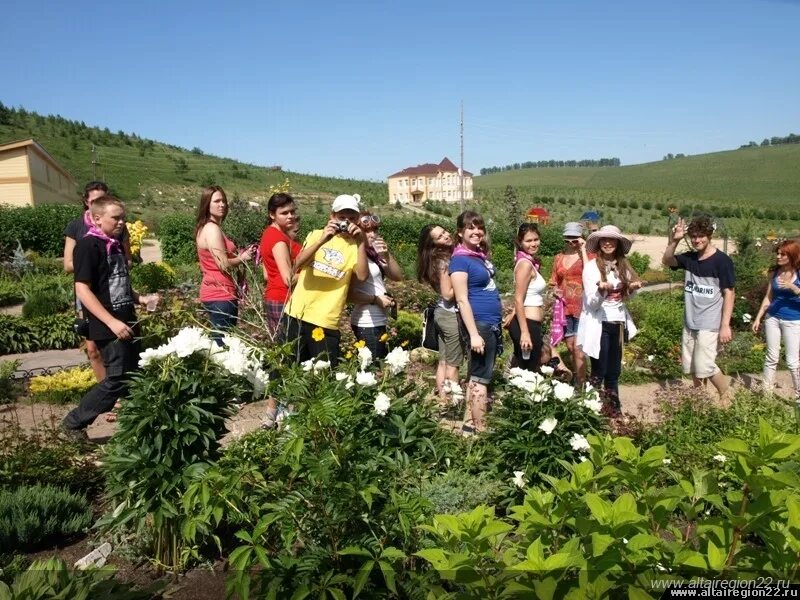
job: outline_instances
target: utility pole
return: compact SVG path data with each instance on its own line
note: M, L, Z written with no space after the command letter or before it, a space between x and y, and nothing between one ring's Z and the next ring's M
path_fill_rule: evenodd
M460 193L460 203L461 211L462 213L465 209L464 175L463 176L464 168L464 116L463 99L461 102L460 136L460 166L459 171Z
M96 169L97 164L95 146L93 143L91 148L92 158L91 162L92 166L92 174L93 172L92 178L93 180L97 180Z

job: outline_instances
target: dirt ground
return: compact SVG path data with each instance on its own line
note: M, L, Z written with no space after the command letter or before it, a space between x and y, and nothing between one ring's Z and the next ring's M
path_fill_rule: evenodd
M667 244L667 238L663 236L633 235L633 241L632 250L639 253L650 257L650 268L659 268L662 256ZM735 251L735 243L729 239L726 252L730 253ZM714 245L721 250L723 249L722 241L716 241ZM680 245L678 251L684 251L689 248L682 249L684 245Z

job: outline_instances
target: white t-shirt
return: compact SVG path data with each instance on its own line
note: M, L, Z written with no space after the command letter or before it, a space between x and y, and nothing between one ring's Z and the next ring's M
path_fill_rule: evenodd
M359 304L354 306L350 319L351 324L358 327L376 327L385 326L388 321L385 310L374 304ZM380 269L374 261L368 259L369 276L367 280L363 282L354 282L354 289L364 294L378 296L386 294L386 289Z
M603 302L602 306L604 313L603 321L610 322L625 322L626 316L624 304L618 294L613 294L614 291L618 291L622 288L622 283L616 272L611 271L607 275L606 280L612 287ZM617 298L612 300L608 297Z

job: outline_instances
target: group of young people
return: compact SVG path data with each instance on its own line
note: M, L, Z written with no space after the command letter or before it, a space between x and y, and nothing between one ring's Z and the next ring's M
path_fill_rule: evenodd
M547 363L582 387L587 381L600 391L610 417L621 415L618 387L624 344L637 333L625 302L644 285L627 258L633 241L613 225L604 225L584 238L581 223L567 223L563 228L564 250L555 257L549 278L540 270L538 225L526 222L517 230L512 311L504 316L485 221L477 212L465 211L456 218L454 235L439 225L427 225L419 232L417 276L439 295L434 315L440 355L435 381L443 402L458 381L460 367L468 357L466 429L484 430L489 388L497 357L502 353L504 328L508 330L517 367L535 371ZM347 303L354 305L349 318L354 334L378 359L387 356L387 319L396 302L387 292L386 280L401 280L404 274L380 233L380 217L362 209L358 195L340 195L333 201L327 225L309 233L302 244L297 240L300 219L292 196L277 192L267 201L268 222L259 244L238 251L222 229L229 208L224 189L213 185L202 191L194 235L202 278L199 295L220 345L223 332L236 324L242 287L240 266L259 258L266 284L264 290L265 325L276 341L291 344L295 361L302 362L324 354L334 369L340 358L340 318ZM99 382L63 420L66 431L80 434L98 415L111 409L125 393L124 375L138 363L135 304L149 304L158 298L136 294L129 282L130 253L126 238L124 205L101 182L91 182L84 193L85 214L65 229L64 269L75 272L76 295L87 325L87 350ZM684 272L685 322L682 340L682 367L698 387L710 381L725 403L729 383L716 364L718 344L730 341L736 275L730 258L712 245L713 222L700 216L687 225L682 219L674 227L661 262ZM756 332L764 322L768 347L764 371L765 386L772 387L782 337L796 391L800 391L800 246L794 240L780 243L767 292L752 327ZM548 292L552 292L553 306L549 341L542 336ZM562 363L556 348L563 339L571 359L571 371ZM688 235L693 250L676 255L677 244ZM278 406L270 404L265 425L274 424ZM592 368L586 373L586 356Z

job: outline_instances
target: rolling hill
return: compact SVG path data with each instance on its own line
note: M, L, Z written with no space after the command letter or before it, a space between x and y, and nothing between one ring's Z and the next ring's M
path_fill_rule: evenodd
M116 133L57 116L44 116L25 110L5 107L0 102L0 144L33 137L73 175L80 186L83 182L96 178L107 181L115 194L122 198L137 217L153 223L165 212L182 211L196 203L202 186L213 183L224 187L229 197L265 202L269 195L269 186L279 186L288 178L292 193L302 202L325 203L340 193L359 193L370 206L388 204L387 184L351 179L343 179L296 173L273 167L263 167L206 154L199 148L189 150L120 131Z
M473 183L478 194L490 195L509 185L535 195L584 197L589 194L594 200L633 198L640 200L675 202L681 204L700 202L746 204L759 207L800 208L800 144L787 144L776 146L749 148L684 157L670 160L620 167L547 168L520 169L476 177Z

